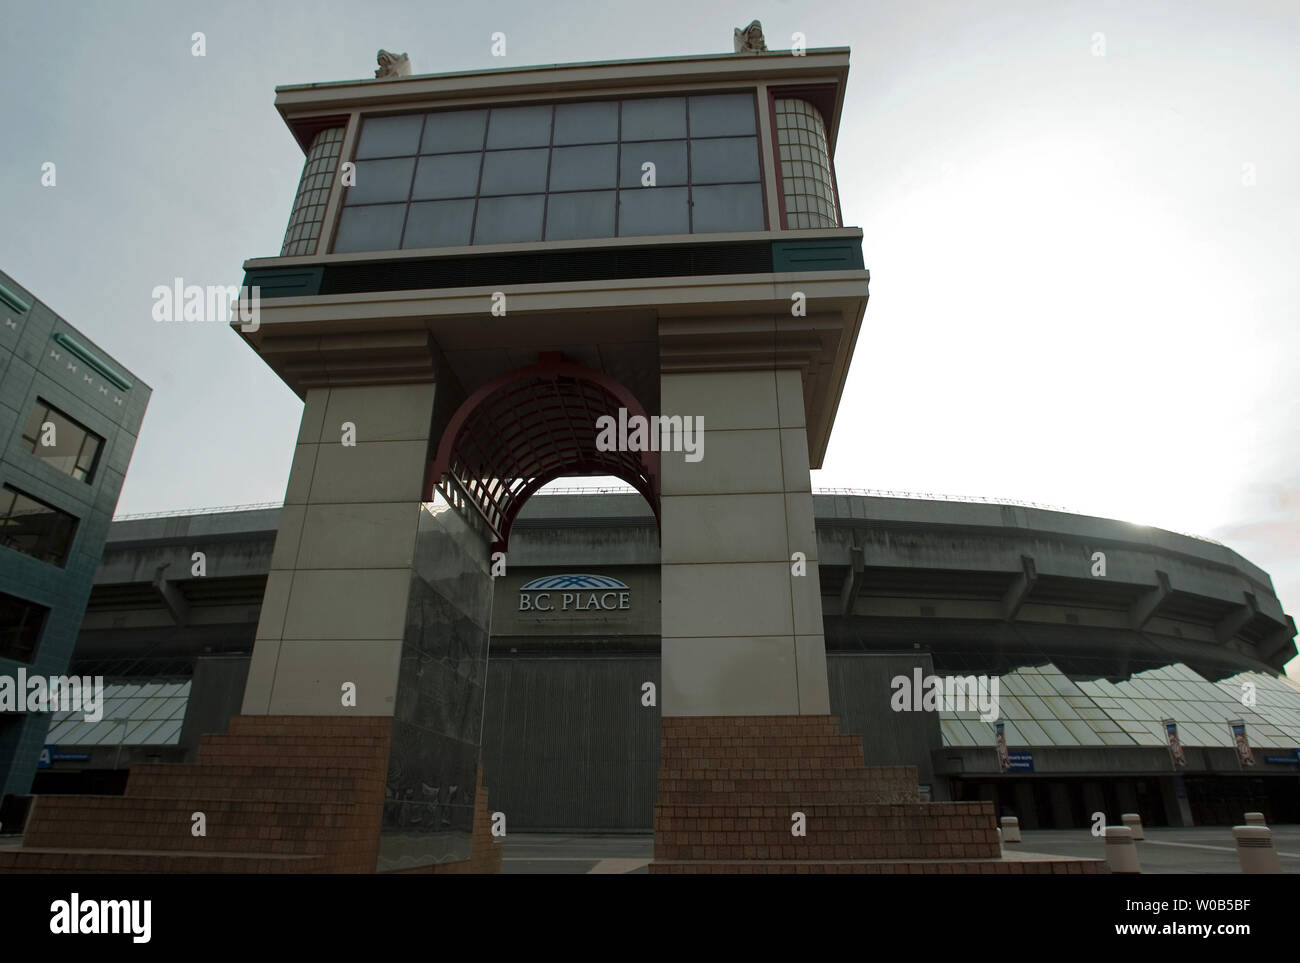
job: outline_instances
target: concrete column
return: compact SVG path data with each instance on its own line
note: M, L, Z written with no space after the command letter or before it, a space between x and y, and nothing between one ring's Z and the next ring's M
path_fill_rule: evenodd
M702 458L691 463L683 452L662 453L662 708L664 716L828 714L830 710L801 373L793 370L675 372L661 375L662 414L704 419ZM796 551L804 556L800 566L791 561Z
M319 388L308 391L259 622L242 709L243 714L335 715L393 715L430 435L435 385L427 384ZM344 707L341 696L343 683L356 684L356 707ZM345 423L355 427L355 445L344 445Z
M1162 797L1171 827L1189 827L1194 825L1190 805L1182 785L1181 777L1176 775L1159 778Z
M1022 829L1035 830L1039 828L1038 814L1033 789L1029 782L1022 780L1015 784L1014 789L1016 814L1019 819Z
M1049 794L1052 810L1052 818L1057 828L1074 828L1075 824L1070 801L1069 787L1062 783L1053 782L1049 786Z

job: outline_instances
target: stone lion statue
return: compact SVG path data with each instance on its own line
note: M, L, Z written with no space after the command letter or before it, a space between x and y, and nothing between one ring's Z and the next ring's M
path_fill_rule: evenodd
M390 78L406 76L410 74L411 68L407 53L395 54L382 49L377 52L378 68L375 72L375 78Z
M745 29L735 28L734 37L735 53L759 53L767 50L761 24L759 20L754 20Z

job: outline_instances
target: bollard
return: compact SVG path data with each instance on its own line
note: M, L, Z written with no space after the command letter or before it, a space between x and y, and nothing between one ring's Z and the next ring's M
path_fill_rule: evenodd
M1018 818L1016 817L1002 817L1001 822L1001 829L1003 841L1007 843L1018 843L1022 841Z
M1132 813L1124 813L1121 818L1122 824L1132 830L1132 838L1135 840L1145 840L1140 814Z
M996 829L999 846L999 852L1001 853L1003 850L1003 835L1002 831L999 827L998 829Z
M1266 826L1264 814L1260 812L1247 812L1245 815L1245 824L1248 826Z
M1234 826L1233 833L1242 874L1281 874L1281 864L1271 839L1271 830L1265 826Z
M1105 857L1113 874L1141 874L1136 845L1132 837L1132 830L1126 826L1108 826L1105 830Z

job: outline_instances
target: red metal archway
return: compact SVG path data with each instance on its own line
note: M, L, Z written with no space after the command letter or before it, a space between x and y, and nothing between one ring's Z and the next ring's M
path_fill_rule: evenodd
M436 487L452 501L463 500L484 519L496 540L492 550L504 552L513 522L528 497L550 481L569 475L609 475L629 483L645 498L659 519L659 451L602 451L597 448L598 418L607 415L618 420L621 407L629 417L647 417L643 406L625 386L599 371L565 360L557 353L542 353L538 362L497 377L476 390L455 412L443 432L434 461L430 463L425 482L425 500L431 500Z

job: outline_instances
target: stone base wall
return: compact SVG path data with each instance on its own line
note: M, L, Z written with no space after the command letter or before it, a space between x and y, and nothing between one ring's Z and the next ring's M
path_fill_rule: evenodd
M0 850L0 872L167 873L374 873L384 804L392 720L386 717L236 716L225 735L203 735L196 763L133 766L124 796L41 796L36 799L21 848ZM470 872L499 871L499 847L483 848L482 839L491 842L489 805L479 772ZM193 835L194 813L204 813L206 836Z
M654 873L932 873L1097 872L1105 865L1097 861L1003 861L993 807L990 802L920 803L915 767L869 767L864 764L861 738L840 733L838 719L828 715L663 718L658 804L655 809Z

